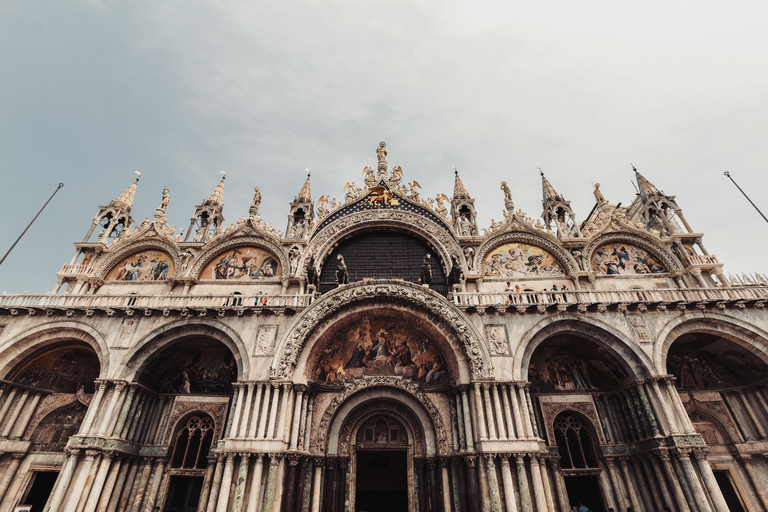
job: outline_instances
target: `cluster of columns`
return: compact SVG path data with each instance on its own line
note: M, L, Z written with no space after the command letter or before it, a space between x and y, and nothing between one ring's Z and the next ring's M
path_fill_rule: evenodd
M768 439L768 400L768 386L762 385L754 385L720 393L735 419L743 440L750 441L762 441Z
M661 431L649 397L646 383L636 383L610 394L594 396L594 402L602 421L603 429L608 442L624 444L654 437L661 436Z
M284 491L283 480L280 476L285 471L285 457L283 453L271 453L225 452L210 456L197 509L198 512L280 512L282 495Z
M41 399L49 393L35 388L30 388L5 382L0 389L0 440L8 439L13 440L18 440L22 439L26 430Z
M527 382L474 382L473 387L474 411L476 415L477 432L479 441L492 440L506 440L529 439L539 437L538 424L535 416Z
M166 463L165 458L137 457L121 454L111 451L68 449L66 459L44 511L49 512L114 512L118 511L139 512L153 508L156 502Z

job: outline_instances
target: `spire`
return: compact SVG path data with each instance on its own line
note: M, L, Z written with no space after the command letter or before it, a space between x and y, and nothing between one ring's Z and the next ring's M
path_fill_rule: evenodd
M633 170L635 173L637 182L640 189L640 192L644 199L651 197L663 197L664 195L650 182L642 175L638 172L636 168L632 165Z
M550 183L544 175L544 174L540 167L539 169L542 179L543 202L546 203L552 201L563 201L563 197L558 194Z
M469 199L470 197L459 176L456 166L453 166L455 173L455 182L453 195L453 199Z
M130 212L135 195L137 184L140 180L141 174L139 171L135 171L137 175L136 179L123 193L110 203L109 207L113 207L126 210Z
M299 194L296 199L296 202L308 203L312 203L311 196L310 179L311 169L306 169L308 174L305 182Z
M208 206L223 206L223 197L224 181L226 177L226 171L222 171L223 176L220 182L216 187L208 198L208 199L204 201L203 205Z

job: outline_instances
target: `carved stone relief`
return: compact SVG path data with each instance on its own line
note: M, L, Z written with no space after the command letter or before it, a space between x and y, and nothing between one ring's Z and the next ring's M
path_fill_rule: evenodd
M273 351L274 346L278 331L278 325L268 325L266 326L260 326L257 332L253 355L256 356L261 356L270 355Z
M506 325L502 324L489 324L485 326L485 332L490 352L494 355L511 356L511 351L510 349Z

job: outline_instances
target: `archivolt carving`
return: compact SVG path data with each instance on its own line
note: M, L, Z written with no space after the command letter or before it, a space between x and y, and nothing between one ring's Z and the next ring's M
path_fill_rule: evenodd
M346 420L339 436L339 455L344 456L350 456L351 438L354 430L371 415L381 413L389 413L396 417L408 425L410 433L413 437L412 442L415 456L426 456L426 449L424 435L421 425L408 408L402 404L389 400L378 401L374 400L359 407L354 410L354 417L351 417Z
M481 267L488 253L497 247L506 243L522 243L539 247L553 255L558 261L567 275L569 275L580 270L578 264L569 253L558 244L542 236L529 233L518 232L508 233L489 239L477 250L475 261L476 267L476 272L480 273L483 269Z
M417 215L407 211L399 210L381 209L383 210L370 210L351 214L331 222L314 236L303 255L299 267L305 271L310 255L314 254L317 262L322 262L332 250L335 243L346 236L361 229L374 226L378 228L385 226L392 227L413 233L430 242L440 254L441 259L445 265L450 266L450 254L456 254L462 263L463 271L467 270L464 254L460 246L449 230L444 226L422 216Z
M180 270L180 259L178 255L177 247L161 240L143 240L128 245L108 257L102 262L99 263L100 267L94 276L99 279L104 279L109 272L114 266L127 257L144 250L154 249L165 252L174 259L175 276Z
M56 393L47 396L41 400L32 419L31 419L22 439L28 440L40 422L50 413L58 409L74 402L79 401L75 394L71 394Z
M697 410L721 423L728 433L732 443L741 443L741 437L737 428L732 419L730 413L722 401L706 402L701 402L691 395L691 399L685 404L685 409L689 416Z
M358 379L350 383L346 383L343 391L337 394L327 407L317 426L318 432L315 448L323 450L327 447L327 437L330 424L340 406L351 396L364 390L379 387L397 388L413 396L425 408L431 419L435 430L439 454L448 455L447 433L438 409L427 395L427 394L420 390L418 384L392 376L375 376L362 379ZM379 407L382 402L376 402Z
M594 251L601 246L610 243L617 242L621 242L634 245L647 251L654 256L659 258L666 268L670 271L682 268L681 267L674 256L664 248L655 244L643 237L627 233L615 233L602 236L594 240L585 248L584 253L585 260L589 266L591 264Z
M492 378L493 374L492 369L487 366L478 338L464 315L437 293L414 284L405 282L368 284L363 282L340 287L327 294L299 315L286 332L287 339L281 340L281 357L277 366L272 368L271 378L290 378L290 373L297 363L301 351L308 336L323 319L329 316L341 307L357 301L378 298L394 298L414 304L429 311L444 320L452 329L464 347L473 378Z
M283 276L287 276L290 271L290 264L286 255L282 248L265 239L254 237L238 237L216 245L199 256L189 272L189 276L198 279L201 272L211 260L223 252L235 248L243 246L254 246L259 247L273 254L280 262Z

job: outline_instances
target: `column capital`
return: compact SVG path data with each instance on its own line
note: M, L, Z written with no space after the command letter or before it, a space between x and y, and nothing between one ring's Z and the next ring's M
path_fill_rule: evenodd
M477 456L475 455L465 455L464 457L464 461L467 467L469 467L473 468L476 466L477 462Z
M489 466L494 466L495 464L495 460L496 454L494 453L486 453L482 455L485 458L486 462Z
M243 462L247 463L249 460L251 456L251 453L245 452L239 452L238 454L241 459L241 462Z
M299 455L295 454L287 454L286 458L288 462L289 466L298 466L299 463L301 458Z
M285 382L281 384L282 389L286 391L290 390L293 386L293 383L289 382Z
M270 465L278 465L283 454L281 453L269 453L268 455L270 459Z
M93 459L98 456L101 452L98 450L89 449L85 451L86 457L86 459Z
M303 393L307 391L309 389L307 385L299 383L300 384L293 384L293 388L295 389L297 393Z
M126 387L127 386L127 382L125 381L114 381L115 389L119 392L123 391Z
M451 458L449 457L443 457L439 459L439 464L441 468L448 468L451 461Z
M12 453L11 456L12 460L17 461L19 461L23 459L27 454L25 453Z
M324 459L323 457L314 457L312 458L313 464L317 467L319 467L323 465Z
M681 459L688 458L691 456L692 449L690 448L675 448L675 452Z
M698 448L693 448L691 449L693 457L698 460L705 459L706 459L708 453L708 449L704 447L696 447Z
M517 465L524 465L524 459L526 454L522 453L515 453L513 455L515 459Z
M81 450L76 448L65 448L64 451L71 457L76 457L80 454Z

